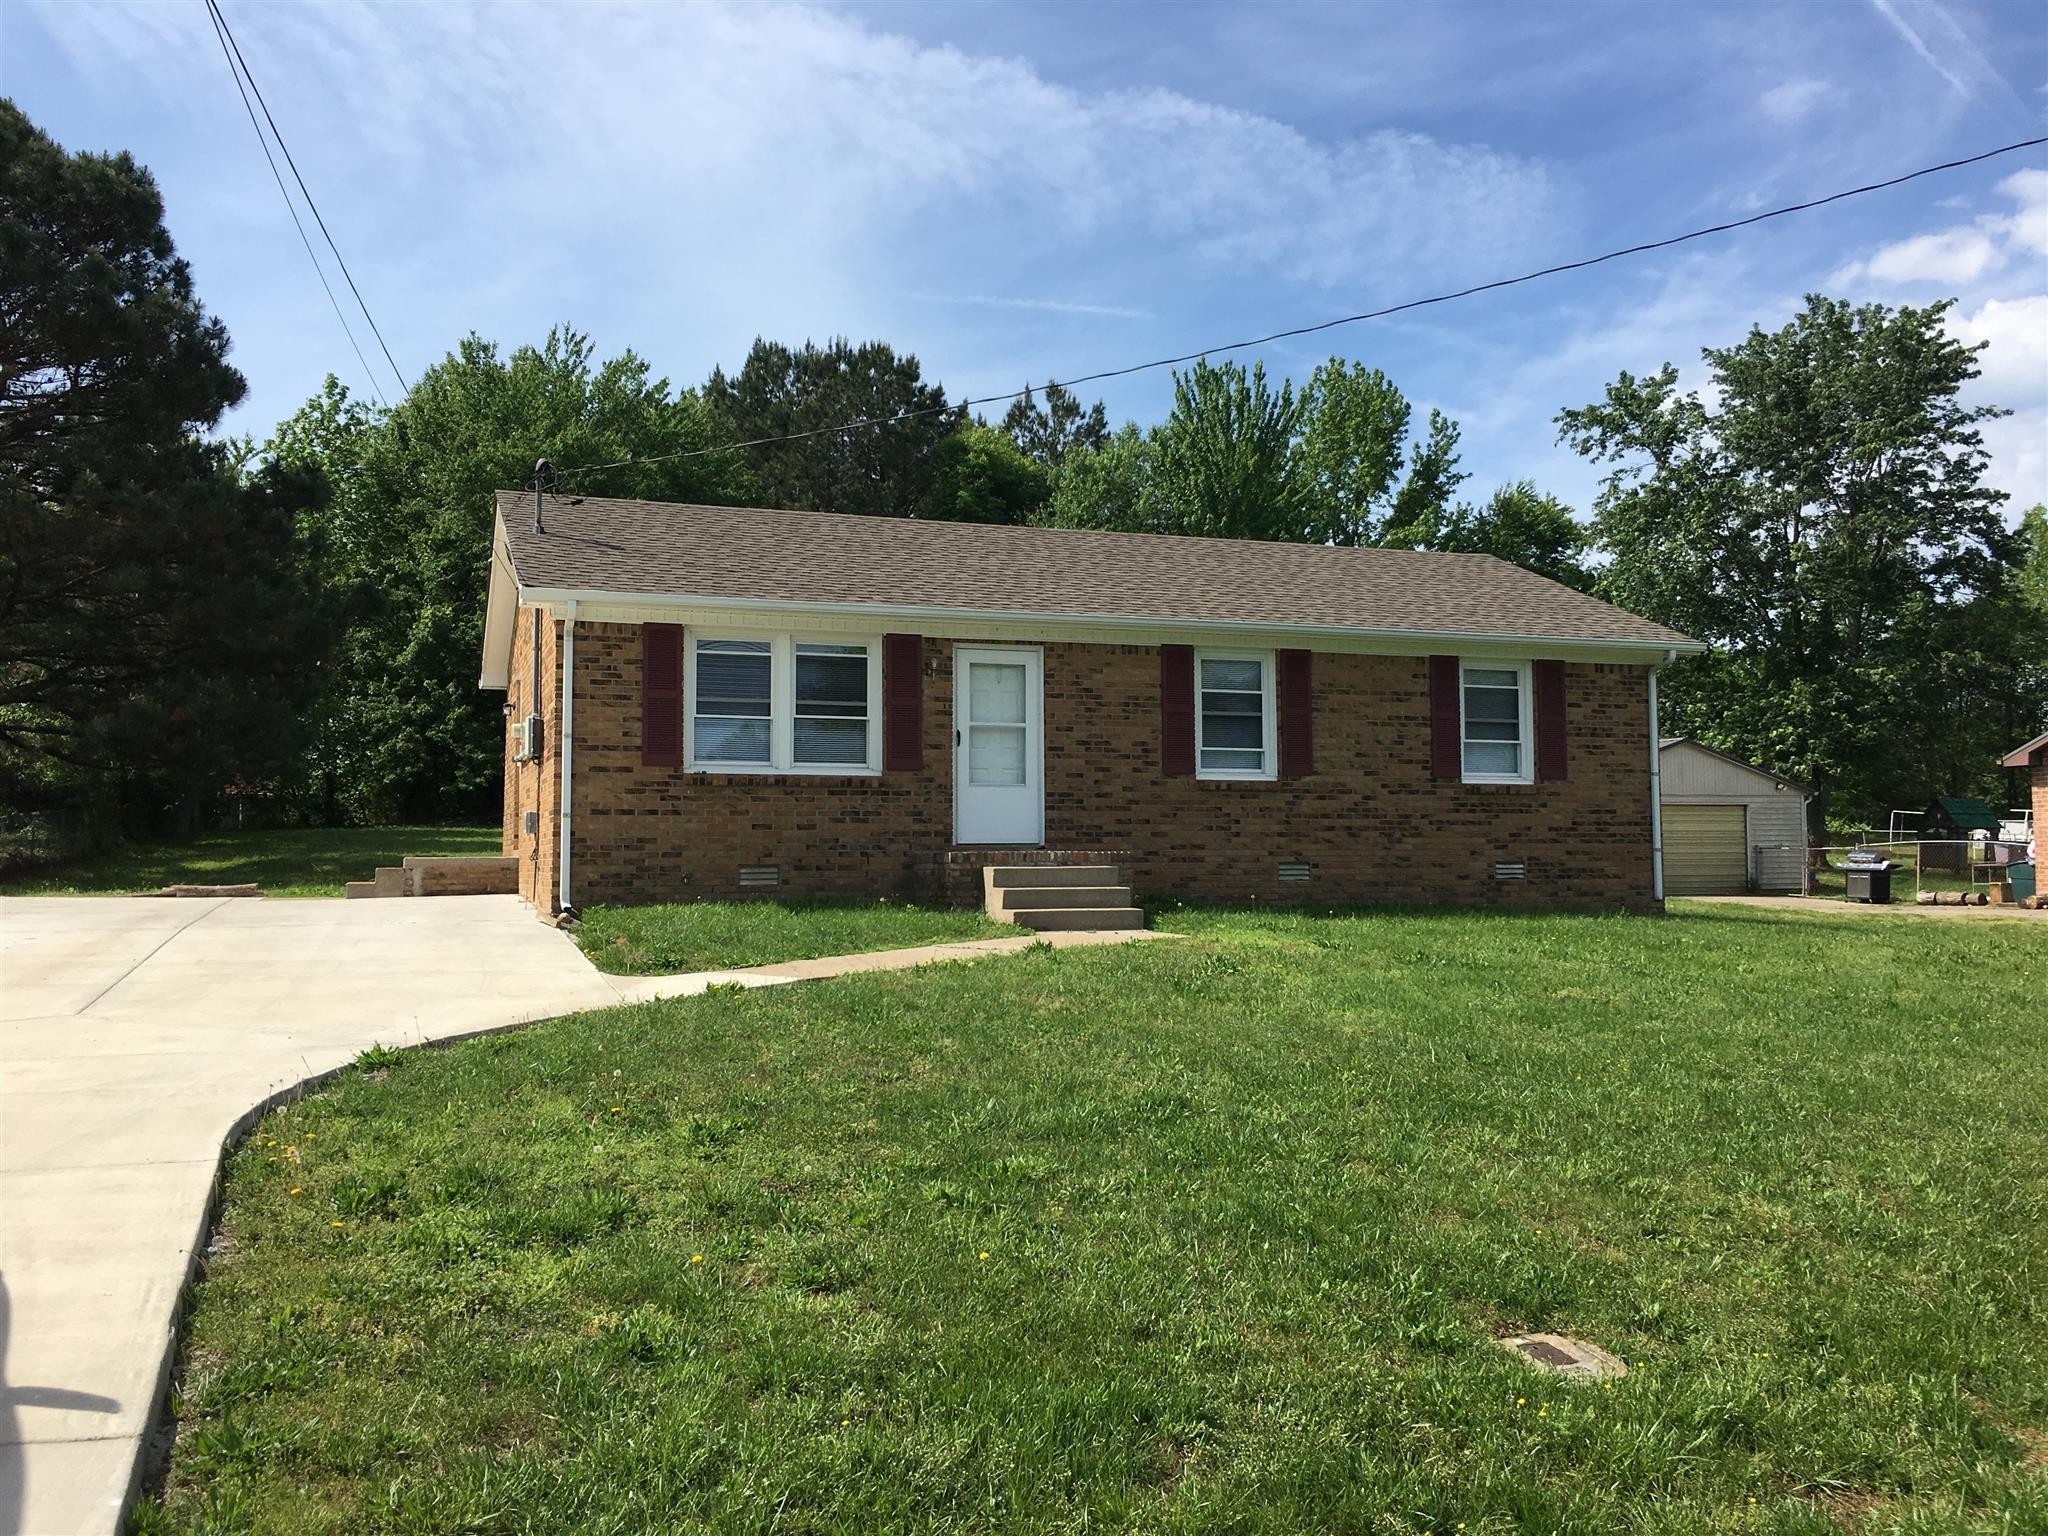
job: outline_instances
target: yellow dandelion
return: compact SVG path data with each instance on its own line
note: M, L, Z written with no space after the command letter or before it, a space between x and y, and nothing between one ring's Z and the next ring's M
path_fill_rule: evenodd
M990 1256L988 1251L984 1250L979 1252L978 1259L985 1262Z
M694 1264L698 1264L703 1262L703 1257L701 1253L693 1253L690 1257L689 1263Z
M288 1193L292 1196L299 1196L302 1192L301 1188L297 1187L292 1187Z
M1525 1406L1526 1402L1526 1398L1522 1397L1518 1397L1515 1401L1515 1405L1518 1407Z
M850 1420L843 1418L840 1422L841 1427L848 1427L850 1424Z
M346 1224L342 1221L337 1219L330 1222L331 1228L341 1228Z

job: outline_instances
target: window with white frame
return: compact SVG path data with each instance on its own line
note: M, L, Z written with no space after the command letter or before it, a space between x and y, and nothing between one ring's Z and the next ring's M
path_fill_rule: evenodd
M1528 663L1465 663L1461 668L1461 721L1463 778L1468 782L1524 783L1531 781L1530 679Z
M869 684L869 647L860 644L795 642L794 651L792 761L799 766L867 766L869 759L869 725L872 712Z
M685 683L688 727L687 764L693 769L836 773L876 771L878 764L879 645L868 641L814 640L785 634L763 637L698 636L693 630L688 637Z
M1274 778L1276 755L1272 654L1200 652L1196 653L1196 726L1197 772L1201 778Z

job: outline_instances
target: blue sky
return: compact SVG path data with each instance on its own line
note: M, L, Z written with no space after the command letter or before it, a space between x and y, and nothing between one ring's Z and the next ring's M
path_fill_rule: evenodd
M471 330L512 346L567 321L609 353L631 346L679 385L741 360L752 338L880 337L912 352L954 395L988 393L1323 319L1679 231L2042 133L2048 121L2048 6L1904 0L1788 4L876 5L809 7L224 3L246 55L401 367L414 376ZM1990 428L1995 480L2023 504L2048 497L2048 152L2037 150L1671 252L1264 350L1268 372L1300 378L1332 350L1382 367L1420 406L1439 405L1461 420L1474 491L1527 475L1586 509L1595 472L1554 444L1555 411L1593 399L1613 375L1673 361L1699 382L1698 350L1786 320L1807 290L1896 303L1958 297L1957 332L1992 343L1978 397L2017 411ZM262 436L334 371L360 393L368 387L296 239L197 0L131 6L65 0L0 8L0 87L67 148L131 149L160 179L172 231L252 388L228 428ZM1157 420L1171 394L1164 372L1102 388L1113 417Z

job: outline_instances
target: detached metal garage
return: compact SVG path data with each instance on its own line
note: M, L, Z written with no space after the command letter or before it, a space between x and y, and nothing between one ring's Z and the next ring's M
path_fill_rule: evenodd
M1713 750L1686 736L1661 741L1660 780L1665 890L1671 896L1741 894L1750 889L1797 892L1804 889L1806 856L1805 791L1800 785Z

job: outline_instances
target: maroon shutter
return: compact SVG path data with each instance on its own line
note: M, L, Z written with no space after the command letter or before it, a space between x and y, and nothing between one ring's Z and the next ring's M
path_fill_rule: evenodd
M1314 772L1313 755L1312 661L1309 650L1283 649L1276 653L1276 683L1278 718L1279 775L1283 778L1300 777Z
M1462 714L1460 697L1461 675L1459 657L1438 655L1428 658L1431 725L1431 771L1435 778L1456 780L1462 776L1461 722Z
M1533 710L1535 737L1535 777L1541 781L1557 781L1566 778L1566 735L1565 664L1558 660L1537 660L1532 663Z
M883 769L888 772L911 772L923 769L923 676L922 637L914 634L888 634L883 637Z
M1195 684L1192 646L1163 644L1160 648L1161 769L1168 776L1192 775L1195 771Z
M680 767L682 754L682 626L650 623L643 625L642 707L643 715L642 766L670 768Z

